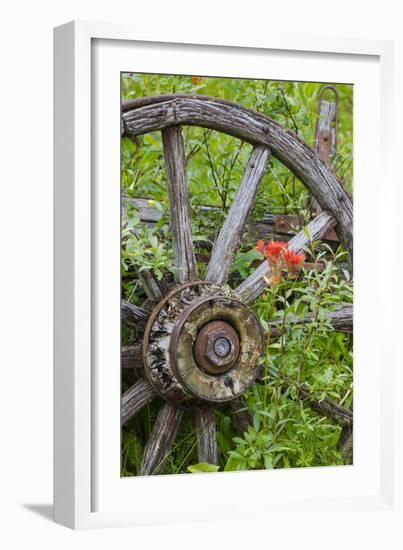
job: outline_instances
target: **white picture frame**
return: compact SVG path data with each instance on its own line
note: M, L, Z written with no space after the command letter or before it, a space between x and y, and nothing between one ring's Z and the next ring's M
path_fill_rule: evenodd
M391 274L379 268L391 255L393 243L383 238L393 225L385 205L393 203L393 185L385 185L379 194L380 162L386 165L392 182L393 166L391 152L393 108L393 47L392 42L273 34L250 41L238 38L232 43L193 44L187 35L154 36L124 24L74 22L55 28L55 306L54 489L55 521L74 529L173 522L259 516L284 512L297 515L302 509L314 516L326 506L331 511L352 510L370 514L386 512L397 521L392 415L397 414L390 389L395 359L392 348L381 351L379 341L387 337L387 326L371 326L370 316L384 314L392 309L386 290L392 283ZM119 266L120 209L119 118L120 103L115 101L119 83L114 78L122 70L184 74L208 74L207 70L222 75L353 83L355 87L354 119L355 201L355 280L356 295L355 310L355 461L352 467L289 470L121 479L117 463L120 452L119 341L119 319L120 303L116 285ZM371 132L366 132L364 122L371 110ZM366 259L371 256L371 272L365 271ZM165 494L170 494L170 507L166 507ZM197 493L197 505L191 497Z

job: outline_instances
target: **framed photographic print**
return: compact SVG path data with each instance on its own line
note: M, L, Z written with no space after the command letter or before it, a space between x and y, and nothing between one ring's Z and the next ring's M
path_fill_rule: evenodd
M325 466L352 463L352 322L352 278L348 252L352 244L352 203L347 190L352 181L352 85L325 86L321 84L226 78L122 73L122 276L122 476ZM343 176L343 187L330 170L322 176L322 162L335 165ZM337 227L344 226L342 249L330 208L341 217ZM293 172L312 183L321 207ZM317 152L305 147L298 137L315 144ZM172 126L172 115L181 122Z
M372 321L390 306L384 289L389 275L380 269L389 246L378 246L388 227L380 207L392 191L379 191L380 162L388 156L391 117L391 45L387 42L274 36L253 42L190 44L185 35L174 43L163 37L147 37L124 25L70 23L55 30L55 520L74 528L245 517L271 513L286 505L291 514L308 501L314 514L326 502L334 509L380 510L393 505L392 433L387 420L394 408L386 387L392 376L393 357L381 348L384 327Z

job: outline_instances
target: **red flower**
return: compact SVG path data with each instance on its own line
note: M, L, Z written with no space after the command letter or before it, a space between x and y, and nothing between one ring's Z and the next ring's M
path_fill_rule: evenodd
M279 284L282 273L287 272L290 274L294 274L302 265L305 261L305 253L296 253L288 248L288 243L280 241L270 241L265 245L263 240L259 240L255 248L266 257L271 271L271 276L270 280L273 285Z
M270 264L274 264L278 262L281 258L283 250L287 248L288 244L284 242L278 241L271 241L265 245L263 240L259 240L256 245L256 249L261 253L268 259Z
M269 261L269 263L278 263L281 258L283 251L287 248L288 244L284 242L278 241L279 242L274 241L270 241L266 246L264 250L264 254Z
M256 247L256 250L262 254L264 254L264 250L265 246L264 245L264 241L262 240L258 240Z
M288 268L292 271L294 271L304 263L306 258L304 253L296 253L291 250L287 249L283 251L283 258L286 263Z
M192 83L193 85L197 85L201 83L202 78L198 76L192 76L191 79L192 79Z

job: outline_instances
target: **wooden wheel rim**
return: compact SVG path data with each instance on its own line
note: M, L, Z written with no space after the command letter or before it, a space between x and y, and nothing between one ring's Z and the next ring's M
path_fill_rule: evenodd
M219 131L235 137L254 145L258 144L268 147L273 156L279 160L297 176L313 194L323 210L329 211L337 223L336 230L341 242L349 253L352 261L353 253L353 207L351 199L331 169L323 162L310 147L295 134L265 115L229 101L206 96L173 94L141 98L127 102L122 107L122 133L131 137L174 126L186 125L199 126Z

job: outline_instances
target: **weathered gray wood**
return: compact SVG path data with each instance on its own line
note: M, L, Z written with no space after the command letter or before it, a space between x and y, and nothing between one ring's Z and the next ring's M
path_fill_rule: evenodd
M333 161L336 151L337 143L337 118L338 104L336 95L336 102L331 102L323 100L323 92L329 87L324 87L320 95L320 99L318 109L318 115L315 127L314 148L316 153L322 161L331 168ZM323 210L316 199L312 197L310 208L313 213L318 214ZM333 229L328 232L327 238L337 240L336 231ZM335 94L338 94L332 87Z
M218 455L218 450L216 436L216 422L214 414L214 410L211 406L205 405L201 405L194 408L194 420L196 431L198 460L200 463L219 464Z
M335 331L349 333L353 333L353 304L343 304L338 310L325 312L325 319L329 321ZM311 322L315 319L315 315L312 312L303 317L298 317L291 314L286 316L286 324L290 323L307 324ZM276 336L281 334L281 329L280 325L284 322L280 320L272 324L270 332L271 337Z
M236 193L231 207L214 245L211 259L207 269L205 280L220 284L224 284L227 280L228 274L241 240L245 226L248 217L256 196L260 182L265 172L269 158L269 150L264 146L255 146L252 152L248 162L241 182Z
M157 473L162 467L170 451L176 437L177 431L183 415L183 410L174 405L169 402L165 402L158 414L151 434L144 451L142 462L140 470L140 475L152 475Z
M130 110L122 114L126 130L132 136L138 135L176 125L196 125L221 131L253 144L266 145L274 156L292 171L309 189L324 210L328 210L337 221L337 232L341 242L350 253L351 259L353 248L353 209L351 200L334 173L318 157L313 150L296 135L268 117L262 114L225 100L203 96L171 95L173 96L156 96L130 102ZM127 105L122 108L126 111Z
M197 268L193 248L191 223L189 212L189 205L187 183L185 168L185 156L183 139L180 127L165 128L162 132L162 138L168 182L168 194L170 214L170 224L172 236L174 263L176 269L175 278L178 282L183 284L197 278Z
M124 300L121 300L121 318L123 322L130 326L137 328L145 328L149 315L149 313L143 308L136 305L130 303Z
M138 370L143 368L142 344L137 344L135 345L127 346L123 346L121 350L121 368L124 369Z
M152 387L149 381L144 378L142 378L121 396L121 422L123 426L126 423L148 403L152 401L156 397L156 393Z
M337 134L335 125L337 112L337 107L336 103L323 100L320 102L318 116L315 129L315 150L321 160L326 164L330 164L336 152L337 140Z
M328 212L323 212L306 226L306 232L302 230L290 240L288 245L291 250L298 252L303 247L309 244L310 240L314 241L321 238L327 231L335 226L335 220ZM267 261L264 261L247 279L236 288L236 291L244 302L251 304L264 290L267 286L266 278L270 277L270 269ZM310 238L307 236L307 232Z
M147 296L151 301L156 303L160 301L163 297L163 293L160 285L157 279L151 270L146 269L142 270L136 270L138 278Z

